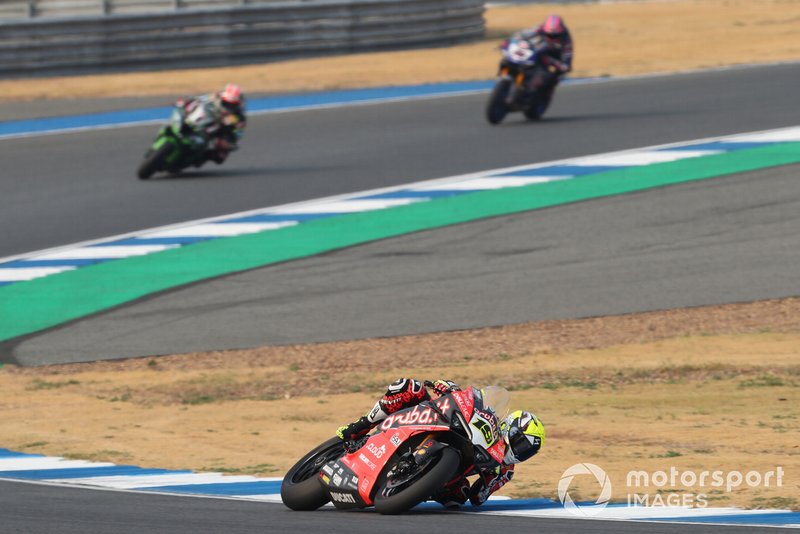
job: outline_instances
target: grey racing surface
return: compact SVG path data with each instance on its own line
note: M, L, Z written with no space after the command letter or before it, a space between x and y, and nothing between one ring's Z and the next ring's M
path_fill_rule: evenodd
M18 362L26 365L232 348L356 339L482 327L551 319L564 319L784 297L797 294L797 267L800 263L800 186L796 178L800 165L742 174L452 226L368 244L315 257L228 276L162 294L22 341L12 351Z
M483 170L712 136L800 124L795 88L800 84L800 67L786 65L624 80L598 84L559 87L552 108L541 123L527 123L520 114L511 114L499 128L488 125L483 116L487 94L254 116L250 119L241 149L222 166L210 164L180 177L139 182L134 172L159 128L154 125L0 141L0 211L6 231L0 232L0 257L4 257L178 222L345 193ZM107 109L108 103L97 102L98 108Z
M409 334L552 319L604 315L797 295L796 266L800 261L800 189L793 166L708 180L424 232L222 278L172 291L18 341L10 349L11 361L27 365ZM486 125L482 117L482 95L254 117L243 150L232 157L230 166L141 184L130 173L137 161L134 147L143 146L154 128L136 128L3 142L0 148L11 161L37 148L52 157L10 164L9 168L26 174L9 194L34 199L22 213L25 203L0 195L19 231L0 234L5 252L60 244L187 219L484 169L711 136L800 124L792 88L800 81L800 69L793 65L648 78L561 88L548 120L536 124L511 115L499 128ZM70 149L84 152L80 162L51 167L51 158ZM85 155L88 146L96 147L97 161Z
M310 512L293 512L280 505L217 499L195 498L56 487L43 485L0 481L1 534L82 534L91 533L116 534L231 534L265 532L322 532L337 534L431 531L483 534L487 532L552 533L677 534L691 529L692 534L713 534L725 532L758 533L774 532L774 529L743 526L678 525L674 524L550 519L428 511L411 512L399 518L382 516L372 512L343 512L327 509Z

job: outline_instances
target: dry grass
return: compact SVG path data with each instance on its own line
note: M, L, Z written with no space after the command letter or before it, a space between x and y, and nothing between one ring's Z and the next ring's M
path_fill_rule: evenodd
M639 2L550 4L495 8L487 11L487 37L480 42L447 48L351 55L320 59L308 59L239 67L183 70L179 72L141 73L48 78L31 81L0 81L0 101L40 99L193 94L215 90L228 81L236 81L251 93L284 92L487 79L493 77L498 58L497 42L521 27L538 23L555 10L564 16L573 33L576 45L575 76L632 75L752 63L795 61L800 57L800 34L796 31L800 16L800 2L792 0L672 0Z
M626 500L625 474L631 470L773 470L780 465L786 472L783 488L742 488L731 493L707 493L710 504L761 507L778 505L797 507L800 492L800 298L572 321L557 321L418 336L187 355L24 369L7 365L0 373L1 444L16 450L158 467L279 475L305 450L330 436L336 426L367 411L386 383L399 376L446 377L465 383L506 385L512 390L514 404L536 410L549 429L546 447L538 459L520 467L517 481L506 490L509 495L554 497L560 473L575 463L590 461L606 469L615 485L614 499ZM577 489L590 498L595 487L578 484Z

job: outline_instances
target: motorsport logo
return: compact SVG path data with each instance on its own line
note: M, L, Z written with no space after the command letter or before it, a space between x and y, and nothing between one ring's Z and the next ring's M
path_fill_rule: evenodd
M565 509L577 515L590 517L599 514L606 506L611 498L612 490L612 486L610 480L603 469L594 464L588 463L574 464L563 473L558 485L558 497ZM600 493L595 503L591 504L581 504L575 503L569 493L569 488L576 475L594 475L601 488Z
M705 470L698 472L691 470L680 470L673 466L666 470L650 472L642 470L629 471L626 477L627 505L658 507L675 506L704 508L709 504L705 488L714 488L717 493L723 490L728 493L743 486L752 488L761 487L782 487L785 470L779 466L775 469L763 473L753 470L744 473L740 471ZM578 516L597 516L607 506L612 494L612 484L604 470L595 464L581 463L570 467L563 473L558 485L558 496L565 509ZM581 475L593 475L600 488L599 495L594 503L576 503L570 494L569 490L574 478ZM655 488L655 493L651 493L651 486Z
M698 472L691 470L680 471L672 465L667 472L663 470L650 473L646 471L629 471L625 482L628 489L628 504L651 506L687 506L699 508L705 508L708 504L707 494L704 488L713 488L718 492L724 487L724 492L729 493L745 485L750 488L769 487L774 483L775 487L783 487L784 469L780 466L765 473L753 470L744 473L740 471L705 470ZM631 488L643 488L646 492L632 492ZM656 487L656 494L649 494L650 486Z

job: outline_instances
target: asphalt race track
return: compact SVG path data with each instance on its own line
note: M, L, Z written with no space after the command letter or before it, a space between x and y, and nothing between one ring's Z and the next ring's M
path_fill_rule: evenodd
M602 315L795 295L800 234L800 191L794 167L782 167L483 221L394 239L228 277L171 292L20 341L11 355L23 365L264 345L324 341L447 330L548 319ZM132 173L155 130L155 126L1 141L0 152L7 170L0 181L0 208L14 230L0 235L0 255L7 255L196 218L485 169L800 124L794 88L800 81L800 69L789 65L647 78L562 87L547 120L537 124L512 115L499 127L488 126L482 116L485 95L256 116L251 121L242 149L225 166L142 184Z
M705 137L797 125L800 121L795 89L800 81L800 67L789 65L667 77L646 78L595 85L562 87L546 120L539 124L526 123L520 114L510 116L502 126L492 127L482 118L486 95L257 116L251 119L241 149L221 168L212 164L184 177L141 183L135 177L135 170L158 128L147 126L0 141L0 208L7 231L0 233L0 257L172 223L337 194L489 169Z
M165 353L375 337L518 323L526 321L594 316L780 297L795 294L800 253L800 187L796 181L797 166L788 166L520 214L422 232L230 276L180 289L30 338L17 346L15 356L24 364Z
M698 182L425 232L232 276L162 295L22 341L13 354L24 364L254 345L367 337L564 317L574 317L795 295L800 235L800 190L794 166ZM482 118L483 95L253 117L242 149L228 164L179 178L139 182L133 172L156 128L142 127L0 141L0 206L5 230L0 237L0 257L181 221L336 194L486 169L691 139L800 124L796 95L800 74L796 65L631 80L562 88L547 121L533 125L513 116L501 127L489 127ZM0 533L87 533L388 532L399 523L372 513L292 513L280 505L63 488L0 481ZM403 530L445 525L448 531L663 533L762 532L767 528L541 519L422 512L402 517Z
M280 505L217 499L205 499L111 491L99 491L0 481L0 505L3 509L0 534L18 533L31 534L84 534L91 533L114 534L211 534L323 532L333 534L414 532L439 531L484 534L488 532L501 532L555 534L564 533L675 534L690 531L694 534L707 534L727 532L756 533L775 532L769 528L698 525L691 526L661 523L548 519L426 511L407 514L399 518L387 518L370 511L342 512L326 509L313 512L293 512Z

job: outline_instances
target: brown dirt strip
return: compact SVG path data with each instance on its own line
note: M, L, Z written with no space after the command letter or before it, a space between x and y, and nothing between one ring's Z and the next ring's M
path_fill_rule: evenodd
M520 467L518 480L504 491L512 497L553 496L560 474L572 464L589 461L602 466L616 482L614 499L626 500L625 474L632 469L660 470L774 470L780 465L786 472L782 488L741 488L729 494L710 487L703 490L712 505L800 507L800 298L789 299L575 320L553 321L414 336L195 354L31 368L7 366L0 371L0 409L4 413L0 442L13 450L128 463L149 467L183 468L279 476L305 450L329 436L342 421L352 420L368 409L387 383L398 376L447 377L463 383L502 384L512 389L513 405L533 409L546 423L549 433L545 450L535 460ZM590 498L595 488L578 486ZM700 488L685 488L694 495Z

